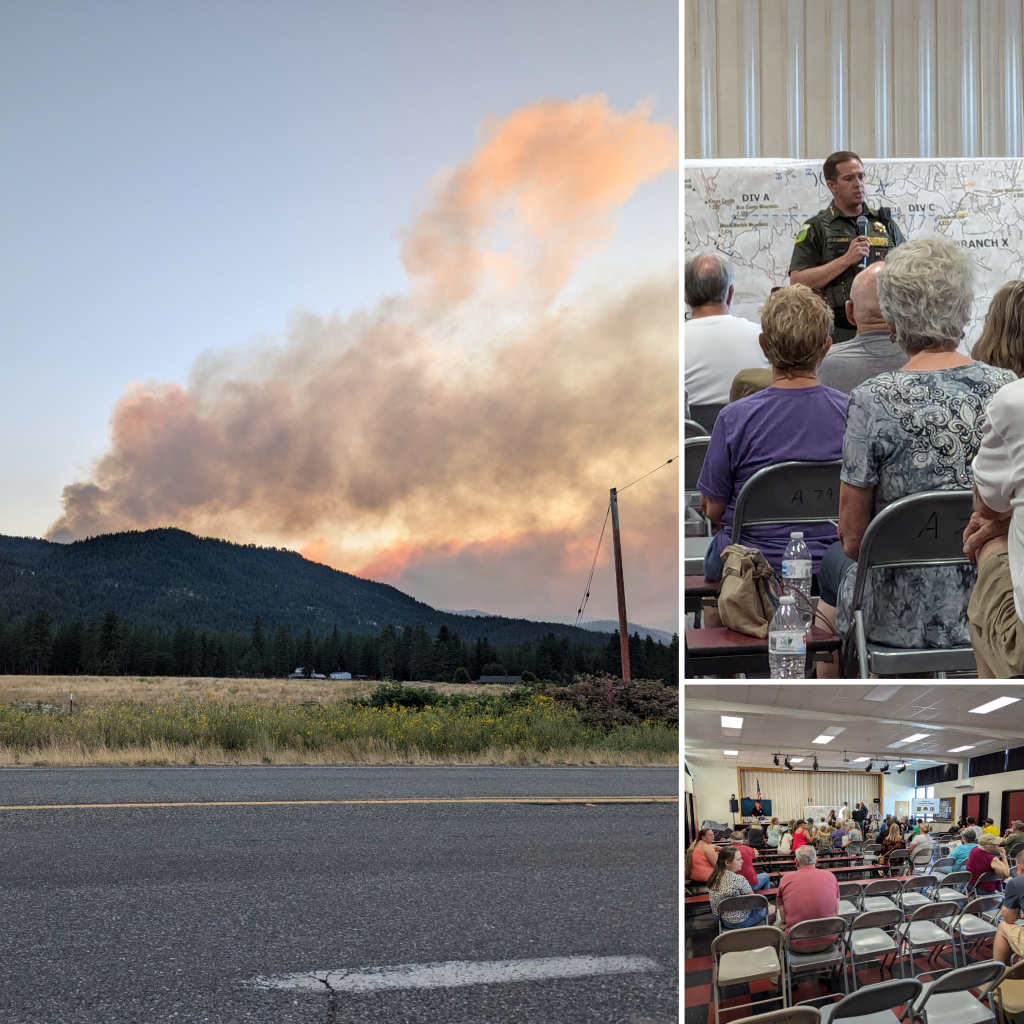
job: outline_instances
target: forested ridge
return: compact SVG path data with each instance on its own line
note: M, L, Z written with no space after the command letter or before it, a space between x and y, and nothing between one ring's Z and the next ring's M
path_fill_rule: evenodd
M378 678L451 679L460 666L474 676L532 671L542 678L569 680L574 672L617 671L618 638L565 625L499 617L477 618L440 612L388 585L371 582L304 559L295 552L197 537L175 528L105 535L65 545L29 538L0 537L0 672L104 673L170 675L285 675L301 665L307 673L341 671ZM678 640L668 646L634 635L630 643L634 677L678 678Z

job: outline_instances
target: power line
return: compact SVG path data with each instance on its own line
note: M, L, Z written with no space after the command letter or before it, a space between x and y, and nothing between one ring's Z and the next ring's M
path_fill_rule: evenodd
M616 489L619 493L639 482L649 476L668 465L678 460L679 456L677 455L659 466L628 484L623 487Z
M609 500L601 532L582 600L578 610L576 619L574 623L574 628L579 626L590 595L591 586L595 573L599 555L611 510L611 504ZM571 640L569 646L567 646L566 653L561 672L564 675L571 653Z

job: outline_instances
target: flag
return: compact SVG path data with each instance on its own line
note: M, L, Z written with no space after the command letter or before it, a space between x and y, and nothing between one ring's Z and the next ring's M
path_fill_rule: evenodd
M760 801L762 797L759 782L756 778L756 795L755 800Z

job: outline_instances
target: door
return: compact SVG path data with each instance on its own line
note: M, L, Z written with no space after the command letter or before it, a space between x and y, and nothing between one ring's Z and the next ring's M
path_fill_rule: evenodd
M981 815L981 794L970 794L964 797L964 813L966 817L973 817L980 825Z
M910 810L910 801L895 801L895 817L899 819L905 816L909 818Z
M1004 791L1003 796L1003 803L1000 827L1000 832L1004 832L1014 820L1024 821L1024 790Z

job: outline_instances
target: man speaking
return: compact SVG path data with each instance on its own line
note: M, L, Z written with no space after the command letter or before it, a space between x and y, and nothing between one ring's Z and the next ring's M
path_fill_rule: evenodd
M850 296L851 285L858 272L870 263L885 259L888 252L905 240L898 226L889 218L888 210L871 211L865 201L864 166L856 153L841 150L829 156L824 163L824 179L834 199L830 205L803 224L797 236L789 271L790 284L803 284L823 294L834 313L834 342L841 342L853 337L857 328L847 320L845 308Z

